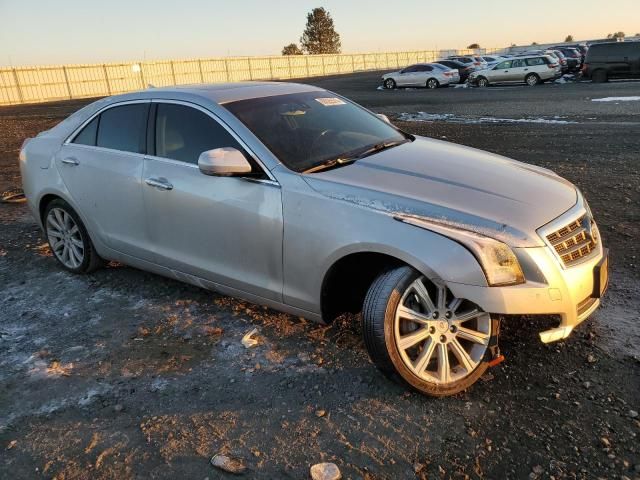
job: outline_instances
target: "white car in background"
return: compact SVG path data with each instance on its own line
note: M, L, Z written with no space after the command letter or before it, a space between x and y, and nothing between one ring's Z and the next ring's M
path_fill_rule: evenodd
M558 78L561 74L560 66L556 59L544 54L540 55L521 56L505 60L490 68L475 71L470 74L468 82L479 87L486 87L492 84L501 83L524 83L530 86L534 86L544 82Z
M401 70L385 74L382 78L384 88L389 89L393 89L399 87L425 87L431 89L458 83L460 79L458 71L438 64L422 63L408 66Z

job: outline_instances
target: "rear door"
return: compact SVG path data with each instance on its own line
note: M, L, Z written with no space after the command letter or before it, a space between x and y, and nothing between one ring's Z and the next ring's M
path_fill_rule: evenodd
M157 263L174 270L276 301L282 300L282 207L280 187L230 131L210 112L190 103L159 100L153 102L150 147L150 153L144 160L143 187L149 233L156 253ZM254 168L254 175L245 178L208 176L202 173L197 166L198 157L204 151L223 147L233 147L243 152Z
M414 80L414 85L419 86L425 86L428 79L434 77L433 71L433 67L426 65L417 65Z
M76 206L89 226L89 230L99 235L108 246L120 252L145 259L151 256L145 222L141 183L146 142L146 131L150 101L131 101L108 107L97 115L63 145L56 157L56 166Z

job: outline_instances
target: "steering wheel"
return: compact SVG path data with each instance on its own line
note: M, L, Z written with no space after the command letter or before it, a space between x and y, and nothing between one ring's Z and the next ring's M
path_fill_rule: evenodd
M337 130L331 129L325 129L314 139L309 150L309 157L313 159L313 154L319 143L326 141L331 138L336 136L340 134Z

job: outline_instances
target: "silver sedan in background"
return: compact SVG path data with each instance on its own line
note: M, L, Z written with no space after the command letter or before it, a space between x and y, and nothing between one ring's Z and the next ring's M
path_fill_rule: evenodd
M29 207L42 227L57 262L71 273L85 274L112 260L318 321L329 322L346 312L362 312L364 341L371 358L385 374L434 397L454 394L472 385L489 366L502 360L498 346L499 321L502 314L556 314L560 325L540 334L543 343L563 339L597 308L607 285L607 255L586 200L573 185L550 171L474 149L404 133L380 117L337 94L308 85L252 82L154 89L106 98L88 105L48 131L26 141L20 152L21 175Z
M424 87L433 89L451 84L457 84L460 80L459 72L439 64L422 63L406 67L398 71L385 74L382 78L384 87L388 89L393 89L399 87Z

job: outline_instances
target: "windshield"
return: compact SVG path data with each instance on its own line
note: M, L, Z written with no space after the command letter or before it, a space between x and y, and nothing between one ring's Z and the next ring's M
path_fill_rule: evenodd
M285 166L297 172L304 172L332 161L354 159L360 154L374 152L373 147L384 144L387 146L405 142L409 137L379 118L356 105L329 92L323 91L314 91L243 100L228 103L223 105L249 128L271 151Z

